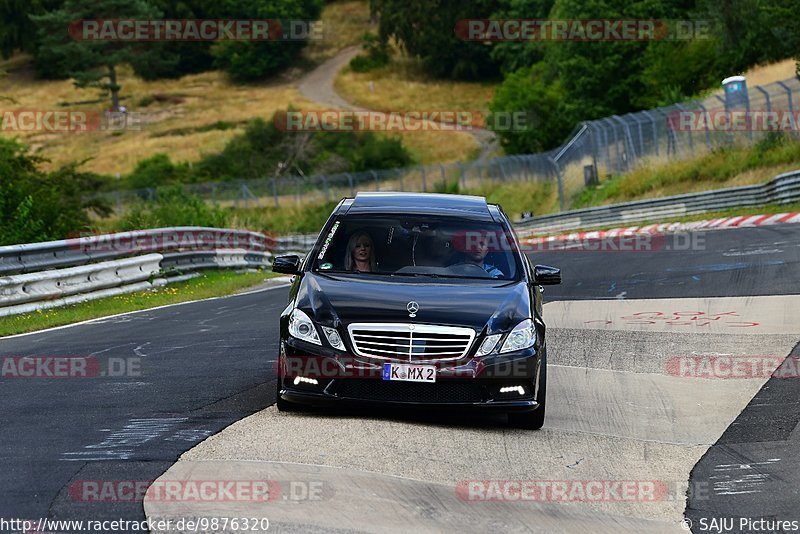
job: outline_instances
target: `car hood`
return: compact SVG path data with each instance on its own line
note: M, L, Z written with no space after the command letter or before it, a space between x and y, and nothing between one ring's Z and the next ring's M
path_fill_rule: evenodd
M419 283L413 278L392 279L367 275L341 276L306 273L297 291L296 306L307 313L316 323L332 325L342 324L346 326L354 322L400 322L471 327L479 333L486 327L489 334L507 331L526 318L532 317L528 288L525 282L474 280L447 281L439 283ZM420 306L415 317L411 318L407 306L412 300Z

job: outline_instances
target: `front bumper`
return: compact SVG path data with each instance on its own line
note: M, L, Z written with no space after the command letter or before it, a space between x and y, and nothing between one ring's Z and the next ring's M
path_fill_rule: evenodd
M540 367L545 349L537 351L533 348L502 355L491 355L479 358L468 357L452 362L419 361L414 364L437 366L437 378L435 383L425 383L382 380L383 365L389 361L348 355L290 338L281 343L278 374L280 381L279 394L284 401L317 406L337 404L427 406L446 408L472 408L503 411L532 411L539 407L537 400ZM499 393L504 386L522 386L525 393L513 392Z

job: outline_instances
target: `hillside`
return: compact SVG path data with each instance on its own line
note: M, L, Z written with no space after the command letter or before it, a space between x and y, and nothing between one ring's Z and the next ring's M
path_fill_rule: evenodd
M343 49L358 43L363 32L370 29L367 2L351 0L327 4L322 14L324 39L310 43L303 53L303 62L275 80L249 85L233 84L223 72L213 71L185 76L176 80L145 81L135 76L129 66L119 69L122 103L129 111L141 114L143 124L139 130L74 133L31 131L2 131L2 135L19 139L30 146L35 153L51 160L44 168L55 168L73 161L87 160L82 169L112 176L129 173L139 160L161 153L167 153L173 161L195 162L204 154L219 152L229 140L243 131L244 122L259 117L269 120L274 112L292 106L299 110L323 110L329 107L302 97L297 88L306 74ZM106 100L95 89L76 89L70 81L49 81L35 79L30 56L17 55L0 63L0 94L3 110L80 111L100 113L109 106ZM417 162L426 163L462 160L477 148L468 134L447 132L404 132L403 141Z

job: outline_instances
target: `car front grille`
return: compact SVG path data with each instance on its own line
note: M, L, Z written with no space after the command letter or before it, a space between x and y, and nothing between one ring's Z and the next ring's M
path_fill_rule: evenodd
M466 355L475 337L475 331L469 328L405 323L354 323L347 328L356 354L373 358L392 360L399 360L411 362L456 360Z
M335 394L339 397L353 399L392 402L449 403L475 403L484 401L483 389L480 385L473 382L462 381L427 383L399 382L365 379L343 379L336 382Z

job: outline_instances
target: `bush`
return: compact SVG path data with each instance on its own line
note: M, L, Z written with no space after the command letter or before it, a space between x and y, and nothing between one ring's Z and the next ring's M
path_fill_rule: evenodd
M366 51L366 55L359 55L354 57L350 62L351 69L356 72L365 72L386 66L390 60L390 51L389 46L375 35L368 32L362 36L363 43L361 48Z
M221 153L205 156L195 167L195 178L200 181L252 179L285 174L306 174L349 172L407 166L412 162L412 158L399 137L380 137L371 132L285 132L278 129L273 121L268 122L258 118L249 123L244 132L230 140Z
M209 205L200 198L185 191L178 186L157 189L155 200L147 202L139 201L132 205L119 222L119 229L125 231L141 229L174 226L193 226L226 227L228 223L228 214L221 208Z
M153 188L188 182L190 178L190 170L187 164L173 164L167 154L159 153L149 158L139 161L134 170L127 178L129 187L134 189Z
M257 81L276 74L287 67L295 60L306 43L306 40L275 40L273 41L217 41L211 48L215 66L224 70L236 81L247 82ZM322 10L322 0L228 0L211 5L211 18L274 19L291 20L317 20ZM288 24L281 29L287 33Z
M543 62L531 67L523 68L507 76L503 83L499 86L489 107L491 112L486 124L496 131L504 148L507 153L526 153L539 152L559 145L569 133L573 125L573 121L561 83L551 73L549 68ZM528 119L521 129L504 127L508 122L499 120L497 114L518 113L523 112Z
M101 216L109 215L110 208L102 201L83 198L87 191L95 191L101 184L101 178L91 173L78 172L76 164L67 165L49 173L43 172L37 167L46 160L28 154L28 148L14 140L0 138L0 245L14 244L61 239L91 227L89 215L90 210Z

